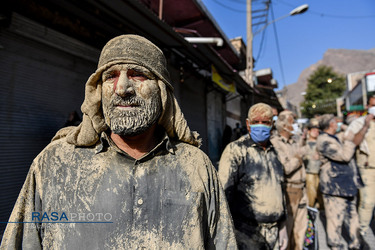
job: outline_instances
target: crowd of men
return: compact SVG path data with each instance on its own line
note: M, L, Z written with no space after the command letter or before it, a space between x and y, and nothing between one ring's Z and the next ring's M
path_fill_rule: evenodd
M201 142L196 131L191 131L174 96L165 58L161 50L145 38L135 35L122 35L111 40L105 45L100 56L97 70L88 78L82 107L83 119L79 125L61 129L46 148L35 158L15 205L1 243L1 249L216 249L303 249L308 222L308 207L314 207L324 212L327 222L327 242L331 249L342 249L341 229L344 221L348 222L350 238L349 249L360 249L363 235L367 233L375 205L375 198L371 193L375 184L375 96L369 97L368 114L340 127L335 116L328 113L311 120L303 133L296 133L293 112L285 110L276 115L275 109L264 103L258 103L250 107L246 124L247 133L225 146L217 171L210 160L199 148ZM69 216L79 214L79 218Z

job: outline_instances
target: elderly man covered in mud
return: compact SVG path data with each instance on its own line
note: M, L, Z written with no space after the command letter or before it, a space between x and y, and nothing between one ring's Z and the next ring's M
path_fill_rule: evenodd
M287 228L289 239L289 244L288 249L292 249L299 250L303 248L304 239L307 226L307 206L308 200L305 187L306 179L306 173L302 158L305 153L305 150L301 150L301 145L292 138L294 118L292 111L285 110L280 113L276 122L276 126L277 134L274 134L271 140L278 154L279 159L283 165L285 175L288 218L287 219Z
M5 249L133 249L137 248L152 249L236 249L236 244L232 221L224 194L219 184L216 172L209 159L198 147L200 143L195 132L190 131L173 94L165 58L161 50L145 38L134 35L123 35L110 40L102 50L96 72L91 75L86 84L85 99L82 106L83 122L77 127L70 127L60 130L52 141L35 159L14 208L4 235L1 247Z
M273 114L272 109L269 105L262 103L254 104L249 110L248 117L246 121L249 134L243 136L227 145L221 157L219 165L219 178L223 185L228 201L233 218L236 230L236 236L239 249L285 249L287 242L285 223L286 210L284 188L283 189L284 176L283 167L279 161L272 145L269 140L271 131Z
M360 249L361 245L361 238L359 228L359 223L356 205L358 189L364 187L353 157L356 147L360 142L353 142L357 134L347 133L345 137L340 137L336 136L338 125L334 114L325 114L319 118L319 124L322 134L318 136L316 146L318 152L322 163L320 175L320 188L323 195L326 219L327 219L326 229L327 235L327 243L331 249L345 249L342 242L341 231L344 221L348 224L350 241L348 245L349 249ZM357 132L362 134L362 131Z

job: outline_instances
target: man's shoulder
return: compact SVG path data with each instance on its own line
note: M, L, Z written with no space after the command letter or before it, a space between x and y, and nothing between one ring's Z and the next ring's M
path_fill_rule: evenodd
M328 136L326 133L322 133L318 135L320 136L317 137L317 141L316 142L317 144L323 140L325 140L329 137Z
M323 133L319 135L316 142L316 147L321 149L322 145L326 145L328 143L337 142L331 135L330 137L327 133Z
M237 140L233 141L228 144L229 145L232 147L246 147L250 146L251 140L250 136L248 135L250 134L247 134L243 135L239 138Z
M192 183L196 183L193 185L200 188L197 188L202 191L205 189L201 186L202 182L200 181L206 182L212 178L216 179L215 169L211 161L207 155L203 151L197 147L184 142L179 141L175 143L175 147L174 154L168 159L174 162L170 164L173 164L186 173Z
M281 140L282 137L281 136L279 133L275 133L271 135L270 140L271 141Z
M280 148L278 147L283 144L287 144L285 139L283 139L283 137L281 135L277 134L276 135L272 135L270 139L271 144L276 148Z
M66 142L65 138L63 138L61 139L52 141L42 150L40 154L45 154L50 152L61 151L59 152L64 151L68 149L74 148L74 146Z
M199 148L188 143L181 141L176 141L178 142L174 142L175 149L175 153L178 157L187 156L191 156L204 158L208 158L208 156Z
M70 158L73 152L76 150L77 146L74 145L69 143L64 139L66 138L61 138L61 139L50 142L37 156L34 161L43 160L43 161L48 160L54 157L58 157L60 160L64 160L66 158ZM86 152L92 151L93 155L95 152L95 148L93 147L78 147L80 148L84 151L88 151Z

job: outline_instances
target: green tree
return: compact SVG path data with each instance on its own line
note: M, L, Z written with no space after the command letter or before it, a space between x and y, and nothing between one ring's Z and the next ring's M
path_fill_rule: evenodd
M336 103L336 98L341 97L344 92L346 88L346 84L345 77L333 71L332 67L322 65L317 68L308 78L308 83L305 98L301 105L302 109L302 113L308 118L314 117L314 115L317 115L329 113L337 114Z

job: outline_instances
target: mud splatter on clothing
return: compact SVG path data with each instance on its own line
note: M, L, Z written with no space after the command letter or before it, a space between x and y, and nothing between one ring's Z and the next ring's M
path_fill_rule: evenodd
M5 249L131 249L137 248L154 249L237 249L232 221L223 190L221 189L216 172L208 157L198 148L185 143L172 141L166 136L155 148L138 160L131 157L112 144L108 136L103 133L98 144L92 147L80 147L69 144L63 139L52 142L38 156L34 161L14 208L9 221L18 223L7 224L1 247ZM58 222L76 222L74 223L48 223L42 218L42 223L35 222L35 212L49 217L50 222L52 213L58 213ZM64 213L68 219L59 218Z
M362 181L358 175L358 171L353 159L355 145L352 141L346 140L342 141L337 137L323 132L317 139L317 149L319 153L322 164L323 163L320 174L320 186L323 194L324 204L327 221L327 244L333 249L342 249L341 236L341 229L345 220L348 224L350 237L349 248L359 249L359 224L356 206L356 196L359 188L363 186Z
M254 226L259 229L268 227L258 227L257 225L264 224L268 224L270 229L275 237L267 237L273 241L267 243L271 246L276 244L278 230L274 230L274 223L282 221L286 214L285 199L283 187L284 177L283 167L277 158L276 152L270 143L265 150L251 140L250 135L246 135L227 145L221 157L219 165L219 176L220 180L223 185L234 221L236 229L242 233L236 235L247 235L248 240L241 240L242 244L246 244L246 242L253 242L251 244L255 242L261 243L262 234L259 230L259 234L256 239L246 232L254 230ZM251 249L254 245L249 245Z
M325 133L323 133L318 137L316 147L319 153L320 160L322 163L320 175L320 186L322 193L332 195L348 197L352 197L356 195L359 188L363 186L363 184L358 174L358 171L353 158L355 148L355 144L348 140L341 142L338 137Z
M305 153L305 148L301 148L295 140L291 139L288 140L279 134L275 134L271 139L271 141L277 151L278 157L284 168L286 185L287 203L288 216L286 225L289 238L288 245L288 249L293 249L298 250L302 249L307 225L307 196L305 186L306 176L305 167L300 159Z

